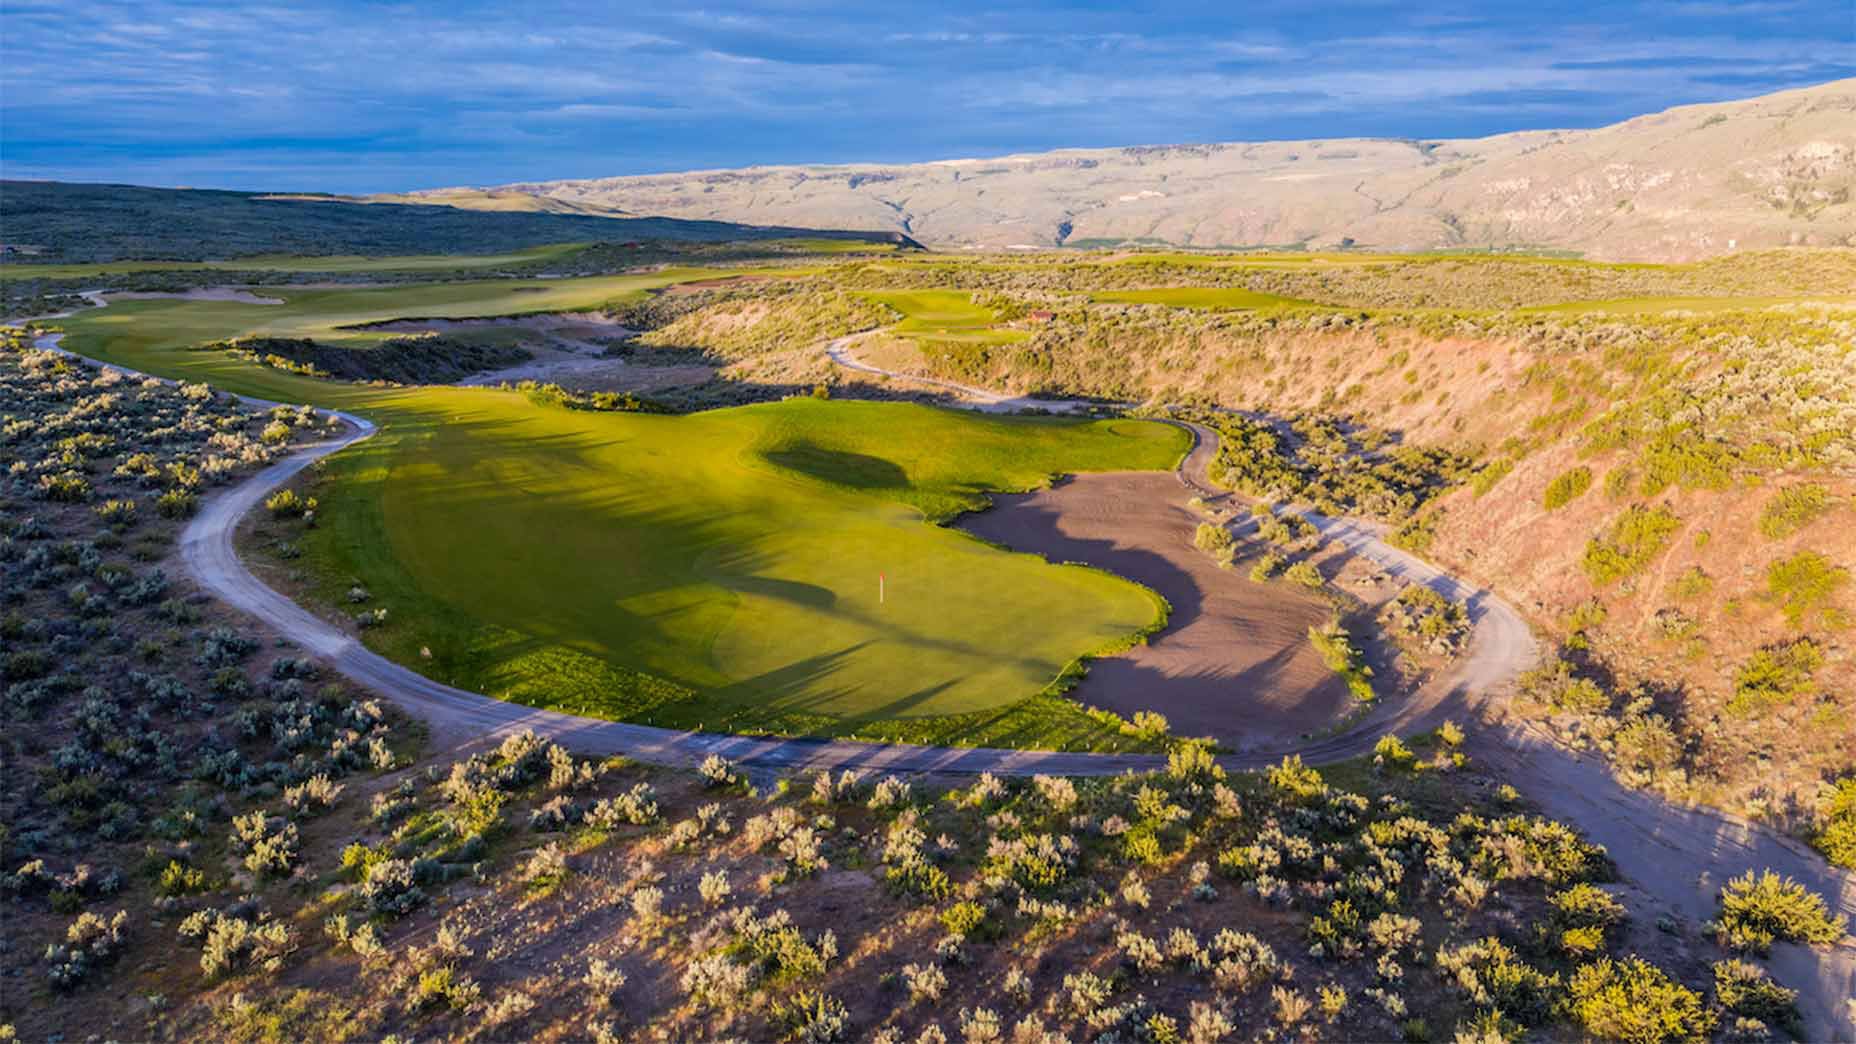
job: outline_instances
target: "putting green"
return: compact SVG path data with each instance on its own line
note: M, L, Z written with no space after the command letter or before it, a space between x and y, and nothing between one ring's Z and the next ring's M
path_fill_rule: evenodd
M992 310L976 304L970 292L940 290L873 291L864 295L889 306L903 315L903 320L888 328L890 334L927 344L1006 344L1027 340L1031 335L1025 331L996 327L997 317Z
M672 281L719 274L694 271L519 285L498 282L348 291L285 291L286 305L168 300L128 302L66 320L69 348L114 362L262 396L356 410L382 424L378 437L332 459L319 488L319 527L294 536L306 553L295 561L321 600L349 610L344 594L358 580L390 622L366 633L368 645L444 681L532 704L664 725L1105 749L1125 742L1071 703L1036 695L1083 655L1117 647L1159 622L1165 609L1150 592L1108 575L1000 550L953 530L923 523L982 505L984 491L1031 489L1059 472L1172 467L1186 447L1183 432L1147 422L988 417L906 404L795 400L679 417L585 412L539 405L518 392L440 387L387 389L316 382L189 346L245 333L322 337L354 322L404 315L478 315L584 306Z

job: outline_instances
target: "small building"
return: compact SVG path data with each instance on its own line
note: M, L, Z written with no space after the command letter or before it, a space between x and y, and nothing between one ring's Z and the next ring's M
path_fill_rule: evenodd
M1041 309L1028 311L1026 317L1028 321L1041 324L1050 322L1056 317L1053 311Z

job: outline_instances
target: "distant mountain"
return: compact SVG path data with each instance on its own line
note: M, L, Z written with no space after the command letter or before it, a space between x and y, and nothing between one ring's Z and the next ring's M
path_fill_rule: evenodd
M1347 139L1093 149L900 165L780 166L429 191L395 198L468 207L637 215L896 231L937 246L1002 248L1154 242L1197 247L1353 245L1377 249L1508 248L1563 250L1611 259L1683 259L1763 246L1856 245L1856 78L1735 102L1680 107L1595 130L1529 131L1471 140Z
M492 206L488 195L473 209L380 203L335 196L295 195L36 181L0 181L0 228L8 262L90 262L134 259L203 260L270 254L321 256L495 253L544 244L578 241L664 240L718 242L795 236L908 243L895 232L784 228L669 217L614 218L603 212L595 217L524 195L514 206Z

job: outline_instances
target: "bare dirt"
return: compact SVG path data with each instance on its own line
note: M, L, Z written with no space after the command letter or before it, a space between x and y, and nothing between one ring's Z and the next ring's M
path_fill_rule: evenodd
M996 496L994 508L962 520L962 527L986 539L1057 561L1084 562L1146 585L1167 599L1173 610L1165 631L1127 653L1091 662L1089 674L1072 695L1079 700L1129 717L1144 709L1165 714L1177 735L1213 736L1233 748L1274 747L1333 723L1354 704L1344 684L1324 665L1306 637L1309 628L1325 622L1329 611L1324 600L1284 584L1257 584L1237 570L1223 569L1190 542L1200 517L1185 506L1179 482L1173 475L1134 472L1083 475L1036 493Z

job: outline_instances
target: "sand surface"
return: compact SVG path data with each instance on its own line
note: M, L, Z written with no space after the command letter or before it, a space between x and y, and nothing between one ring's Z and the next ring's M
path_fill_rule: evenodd
M995 508L963 519L962 528L1017 550L1039 553L1054 561L1086 562L1148 586L1169 600L1173 610L1166 631L1124 654L1094 661L1074 697L1126 716L1145 709L1165 714L1177 735L1212 735L1236 749L1277 745L1335 722L1352 707L1352 696L1312 649L1306 631L1328 619L1322 601L1287 585L1252 583L1241 569L1223 570L1190 543L1200 518L1185 506L1185 492L1171 473L1134 472L1082 475L1037 493L994 496Z

